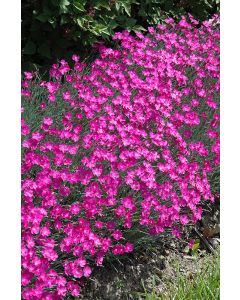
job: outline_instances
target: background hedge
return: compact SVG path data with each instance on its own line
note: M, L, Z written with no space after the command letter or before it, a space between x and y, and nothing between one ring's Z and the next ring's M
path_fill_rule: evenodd
M219 0L122 0L118 1L114 0L94 0L90 1L82 0L22 0L22 62L24 70L30 70L36 67L46 66L61 58L67 59L75 52L80 53L83 57L89 55L89 46L98 41L103 39L107 43L111 43L109 38L114 32L126 29L133 31L144 31L147 26L156 24L170 16L178 19L182 14L190 13L200 21L207 19L213 14L219 11Z

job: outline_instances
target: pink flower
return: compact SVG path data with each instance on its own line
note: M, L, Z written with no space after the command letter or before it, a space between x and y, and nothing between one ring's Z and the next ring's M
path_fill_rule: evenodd
M50 261L55 261L58 257L57 253L52 249L48 248L46 248L42 251L42 255L47 259Z
M135 206L134 201L132 197L127 197L122 200L122 205L126 208L131 210L135 208Z
M186 215L182 215L181 217L180 215L180 222L182 225L186 225L189 221L187 216Z
M121 231L117 230L118 231L114 231L112 235L113 236L115 240L120 240L122 238L122 234Z
M40 232L42 236L46 237L50 235L51 232L50 231L48 227L42 227Z
M33 277L33 274L27 271L23 271L21 277L21 284L24 286L28 285Z
M125 252L128 253L132 252L134 248L132 244L130 243L126 243L125 248Z
M47 107L46 102L45 104L44 102L40 104L40 109L43 110Z
M185 130L184 133L184 137L187 138L191 138L193 133L192 132L191 130Z
M89 266L85 266L83 269L83 273L85 277L89 277L91 275L92 271L90 267Z
M76 62L78 62L80 60L80 56L79 56L75 54L72 56L72 60Z
M33 78L33 74L30 72L24 72L25 77L27 80L31 80Z
M63 92L63 97L65 101L66 99L66 101L71 99L71 95L69 91L65 91L67 92Z
M97 229L101 229L103 226L104 225L103 222L99 221L97 221L95 222L95 226Z
M49 94L48 97L49 102L55 102L56 100L56 99L55 95Z
M193 107L197 107L199 105L199 101L196 99L192 99L191 104Z

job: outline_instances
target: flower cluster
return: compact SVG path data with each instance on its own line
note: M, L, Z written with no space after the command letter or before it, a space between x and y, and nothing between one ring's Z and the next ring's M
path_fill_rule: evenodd
M105 256L110 252L115 255L133 252L134 243L128 234L132 229L154 236L168 231L180 238L182 229L185 225L194 223L201 218L203 200L215 200L208 178L219 165L219 106L218 102L219 86L219 32L216 26L217 19L195 27L197 21L190 16L189 21L185 17L176 25L172 19L166 19L166 24L148 28L148 34L137 33L134 37L128 32L116 33L113 39L119 41L121 46L116 49L106 48L102 43L99 47L99 58L92 63L89 70L76 54L73 58L74 66L72 70L64 59L50 69L51 80L38 82L31 73L26 72L22 85L22 215L22 299L62 299L69 295L78 296L85 281L91 274L94 265L102 265Z

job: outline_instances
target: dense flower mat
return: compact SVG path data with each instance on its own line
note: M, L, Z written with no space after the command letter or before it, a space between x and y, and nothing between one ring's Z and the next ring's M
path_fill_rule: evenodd
M176 25L172 19L166 19L166 24L148 28L148 34L137 33L134 37L126 31L116 34L113 39L121 42L115 50L99 45L100 58L95 60L90 66L86 66L77 55L73 55L73 69L64 59L51 67L51 81L42 81L31 73L26 72L22 84L22 265L22 299L63 299L68 296L78 296L85 279L91 275L94 265L101 265L106 255L120 255L131 252L142 234L153 236L169 231L175 236L180 237L184 226L194 223L201 218L203 201L214 201L214 195L209 178L219 169L219 31L216 25L218 17L197 27L197 21L190 17L188 21L184 18Z

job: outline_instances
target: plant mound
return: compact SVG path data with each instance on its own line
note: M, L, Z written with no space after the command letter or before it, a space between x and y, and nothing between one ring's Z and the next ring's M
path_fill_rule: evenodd
M113 39L119 41L118 49L110 49L100 44L99 49L100 58L95 60L88 68L77 55L73 55L74 67L72 69L64 59L51 67L49 81L42 81L27 71L22 84L22 234L22 299L62 299L71 295L78 296L85 281L91 275L94 265L100 266L107 255L120 255L132 252L145 236L154 236L169 233L180 238L183 228L200 220L204 201L214 201L214 189L210 181L218 171L219 159L219 34L217 17L197 27L197 21L190 16L188 21L184 17L177 25L170 17L164 25L148 28L148 34L137 33L134 37L127 31L116 33Z

